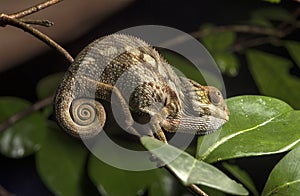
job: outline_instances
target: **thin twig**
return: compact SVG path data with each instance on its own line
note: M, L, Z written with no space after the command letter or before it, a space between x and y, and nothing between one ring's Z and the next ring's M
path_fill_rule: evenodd
M191 189L193 189L191 190L201 196L208 196L208 194L207 194L196 185L194 184L192 184L188 187Z
M201 30L191 33L194 37L199 38L204 37L212 33L231 32L237 32L250 34L265 35L265 37L258 37L245 40L235 44L231 48L231 52L237 52L243 50L247 48L253 47L270 43L272 44L276 44L280 43L279 38L285 37L292 32L297 28L299 28L299 23L296 18L300 15L300 7L299 7L293 12L292 16L288 21L284 21L274 28L256 26L246 25L231 25L219 26L208 29Z
M231 47L231 51L234 52L236 52L244 50L244 49L258 46L266 44L280 45L282 40L278 39L286 36L292 32L297 28L300 28L296 25L298 24L296 19L300 14L300 7L299 7L294 11L293 12L293 17L286 21L284 21L278 25L275 29L279 29L279 32L277 37L267 36L269 37L262 37L254 38L242 41L238 43L236 43Z
M17 18L22 18L24 17L32 14L48 7L60 2L64 0L49 0L44 2L31 7L16 13L9 15L11 18L19 19Z
M250 48L270 43L275 45L279 45L280 41L279 39L272 37L261 37L257 38L246 40L239 42L236 43L231 46L230 49L231 52L238 52L243 50L247 48Z
M38 25L40 26L49 27L53 26L54 23L52 21L46 20L39 20L23 19L18 19L22 22L28 24Z
M293 24L296 20L297 18L300 14L300 7L296 8L292 13L292 18L291 16L288 20L284 21L277 26L277 28L282 29L284 29L288 27L286 26Z
M4 25L9 25L14 26L23 30L34 36L45 43L52 48L56 50L66 57L67 60L71 62L73 62L73 59L71 55L62 47L46 35L41 32L38 30L23 22L18 19L12 18L8 15L4 14L1 14L0 17L0 23L1 25L1 21Z
M211 28L198 31L194 32L191 33L192 36L199 38L206 36L213 33L230 32L230 31L244 33L258 34L272 36L280 37L282 36L282 32L273 28L256 26L246 25L227 25L225 26L219 26Z
M10 117L6 120L0 124L0 132L4 131L5 130L30 114L43 108L49 105L53 102L53 96L49 96L51 97L48 97L35 103L28 108Z

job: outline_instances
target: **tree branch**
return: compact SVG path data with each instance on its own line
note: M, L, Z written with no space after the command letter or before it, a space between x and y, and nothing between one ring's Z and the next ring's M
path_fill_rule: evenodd
M300 6L293 11L292 16L290 20L284 21L277 26L273 28L256 26L246 25L231 25L219 26L208 29L201 30L191 33L194 37L199 38L207 36L212 33L231 32L235 32L251 34L264 35L263 37L257 37L238 42L234 44L231 48L231 52L237 52L248 48L270 43L277 45L280 43L280 38L285 37L296 29L300 27L299 21L297 19L300 15Z
M219 26L208 29L200 30L201 31L192 32L191 35L197 38L200 38L208 35L214 33L229 32L233 31L234 32L246 33L251 34L258 34L272 36L281 37L283 33L281 30L277 30L273 28L263 27L259 26L243 25L228 25L224 26Z
M258 38L246 40L239 42L236 43L231 46L230 49L231 52L238 52L243 50L247 48L250 48L262 45L271 43L272 44L276 45L280 45L280 41L281 42L279 39L272 37L260 37Z
M52 48L56 50L62 54L68 61L73 62L73 59L71 55L62 47L54 41L49 37L38 30L25 23L18 19L13 18L8 15L4 14L1 14L0 17L0 26L1 24L14 26L21 29L37 38Z
M39 11L46 8L51 6L64 0L49 0L42 3L41 3L26 9L16 13L9 15L11 18L19 19L17 18L22 18L26 16L30 15Z
M53 26L54 23L48 20L39 20L23 19L18 19L22 22L28 24L38 25L40 26L49 27Z
M191 190L201 196L208 196L208 194L207 194L196 185L195 184L191 184L189 187Z

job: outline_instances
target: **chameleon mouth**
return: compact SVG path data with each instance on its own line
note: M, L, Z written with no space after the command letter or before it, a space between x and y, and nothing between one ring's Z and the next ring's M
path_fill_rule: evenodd
M213 117L227 121L229 121L229 114L230 114L228 109L227 108L224 110L217 108L212 109L212 108L210 109L212 113L211 112L211 116L213 116Z
M228 121L229 119L229 115L226 114L224 118L224 120Z

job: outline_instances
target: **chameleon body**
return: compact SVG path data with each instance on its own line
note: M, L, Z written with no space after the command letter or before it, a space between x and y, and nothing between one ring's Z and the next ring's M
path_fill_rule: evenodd
M229 112L224 100L219 90L214 87L201 85L196 82L186 78L177 76L165 59L153 48L140 39L132 36L120 34L113 34L101 38L93 42L83 49L69 68L64 77L56 93L54 107L57 120L60 126L69 133L74 136L91 137L97 135L104 125L106 116L104 108L101 104L101 100L105 100L111 102L112 106L119 108L119 115L123 116L122 127L133 133L140 134L138 130L134 128L133 114L141 115L145 114L149 116L150 120L145 129L149 135L155 134L158 139L167 142L164 131L171 132L182 132L196 134L208 134L220 128L229 119Z

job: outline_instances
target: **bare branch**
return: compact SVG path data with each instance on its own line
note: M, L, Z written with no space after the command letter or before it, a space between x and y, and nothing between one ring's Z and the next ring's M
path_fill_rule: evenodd
M31 7L21 11L14 14L8 15L12 18L19 19L17 18L22 18L24 17L32 14L48 7L60 2L64 0L49 0Z
M230 31L243 33L254 34L258 34L272 36L281 37L283 33L279 30L277 30L273 28L269 28L257 26L245 25L228 25L224 26L218 26L213 28L201 30L200 31L192 32L191 35L198 38L206 36L212 33L230 32Z
M8 15L4 14L1 14L0 17L0 25L5 26L5 25L9 25L14 26L23 30L34 36L45 43L52 48L56 50L66 57L67 60L71 62L73 62L73 59L71 55L62 47L46 35L41 32L38 30L23 22L18 19L13 18Z
M193 192L197 193L197 195L204 196L208 196L208 194L207 194L196 185L194 184L192 184L189 186L190 190L191 188Z
M247 48L250 48L266 44L280 45L281 40L273 37L260 37L258 38L257 38L246 40L233 44L231 48L230 49L231 52L238 52L243 50Z
M288 20L281 23L276 27L272 28L256 26L246 25L230 25L220 26L214 27L210 29L206 29L198 31L191 33L194 37L199 38L204 37L212 33L231 32L237 32L242 33L262 35L262 37L257 37L248 39L234 44L231 48L231 52L237 52L248 48L271 43L275 45L280 45L280 38L284 37L293 32L296 28L300 28L299 22L296 18L300 16L300 7L299 7L293 11L292 17Z
M28 24L38 25L40 26L49 27L53 26L54 23L52 21L46 20L39 20L23 19L18 19L22 22Z

